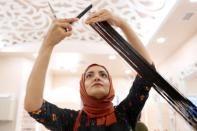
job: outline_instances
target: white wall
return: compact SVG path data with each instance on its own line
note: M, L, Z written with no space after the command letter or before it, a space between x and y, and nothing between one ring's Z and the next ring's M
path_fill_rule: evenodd
M15 116L13 121L8 122L4 122L0 121L0 130L3 131L14 131L16 126L17 119L16 118L18 110L18 104L20 99L21 93L25 86L25 81L24 72L26 68L25 67L26 62L27 64L27 60L23 58L16 58L10 57L0 56L0 91L2 94L5 93L13 94L14 95L16 99Z
M180 48L176 50L176 52L168 57L168 59L164 61L162 65L159 66L158 70L162 75L163 77L168 79L169 82L177 88L186 96L193 95L193 96L197 96L197 92L196 88L197 84L196 82L196 78L191 79L187 80L187 84L185 80L186 79L179 79L183 76L179 73L186 70L188 70L189 67L190 69L192 64L197 63L197 52L196 54L197 48L197 43L196 45L197 39L197 33ZM158 107L156 103L155 104L151 104L147 106L147 115L148 113L150 119L150 117L154 118L151 120L152 122L148 121L148 122L150 126L151 130L156 129L156 128L162 130L161 126L164 129L172 130L172 127L174 127L173 131L178 131L176 130L183 131L190 130L192 131L191 127L187 124L187 122L175 112L169 108L169 105L162 105L162 103L157 103L160 104L161 105L160 107ZM161 106L163 106L164 106L161 111L160 109ZM163 116L159 118L157 114ZM168 118L166 118L166 115L171 116ZM170 78L173 80L169 81L169 79ZM162 117L162 123L160 122ZM196 74L197 72L192 72ZM152 106L152 108L149 107ZM166 114L163 113L166 112ZM196 76L197 76L197 75L193 75ZM155 112L157 113L152 113ZM155 124L150 124L153 123Z
M34 62L33 60L23 56L28 55L30 54L21 55L21 53L14 54L10 53L4 53L0 54L0 93L10 93L15 95L16 99L16 105L15 110L14 112L15 116L13 121L7 122L0 121L0 131L19 131L23 130L20 128L27 128L24 126L29 124L24 122L30 121L31 124L32 120L31 119L27 119L23 117L28 115L25 110L24 112L24 107L23 105L26 88L27 81ZM50 90L52 85L51 84L52 80L51 79L51 74L49 70L47 73L45 87L46 85L45 92L46 93ZM21 126L24 125L23 127Z
M173 76L175 74L176 76L176 72L182 71L183 69L187 68L187 67L195 62L197 62L197 43L196 45L197 39L197 34L196 34L189 40L185 43L184 44L181 48L177 49L176 52L168 57L168 59L164 61L162 65L159 66L160 72L166 75Z
M186 78L186 84L187 88L186 93L187 91L188 96L197 96L197 75L195 75L195 76L187 80Z

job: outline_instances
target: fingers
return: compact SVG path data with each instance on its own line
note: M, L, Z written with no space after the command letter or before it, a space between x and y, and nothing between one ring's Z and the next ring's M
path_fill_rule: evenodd
M98 16L103 14L107 12L107 10L103 9L104 10L99 10L101 11L91 13L89 17L88 16L88 20L90 18L98 17Z
M65 32L67 31L62 31L62 32L65 38L66 37L71 36L72 35L72 31L69 31Z
M72 29L72 28L71 24L67 23L58 23L57 25L66 31L71 31Z
M57 35L61 40L64 39L66 37L67 37L71 36L73 32L71 31L73 30L70 30L66 31L66 30L62 28L58 28L56 33L54 34ZM58 32L60 33L57 33Z
M79 20L78 18L66 18L64 19L58 19L59 22L65 22L63 23L67 22L65 23L71 23L75 22Z
M74 22L78 21L78 18L69 18L65 19L56 19L53 21L53 25L56 27L61 27L61 28L65 30L63 31L71 31L72 29L71 23L72 24Z
M98 22L106 21L109 20L110 16L108 14L104 14L93 18L88 19L86 22L86 24L90 24Z
M79 20L78 18L68 18L63 20L65 20L65 22L71 23L75 22Z
M59 37L57 38L62 39L64 38L72 35L72 25L68 22L74 22L78 20L79 19L71 18L69 19L56 19L54 20L52 26L53 24L52 30L53 34L59 36Z
M95 13L93 13L89 16L85 22L87 24L91 24L97 22L105 21L109 19L110 17L111 16L109 11L105 9L104 9L102 10L101 10Z
M78 21L80 19L76 18L68 18L66 19L57 19L53 20L53 23L56 24L67 23L72 24L74 22Z

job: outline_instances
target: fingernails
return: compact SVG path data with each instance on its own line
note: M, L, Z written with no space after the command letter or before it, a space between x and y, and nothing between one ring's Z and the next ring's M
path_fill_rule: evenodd
M80 19L78 18L74 18L74 20L78 21Z
M77 21L80 19L78 18L66 18L63 20L68 20Z
M84 22L87 24L91 24L91 21L88 20Z

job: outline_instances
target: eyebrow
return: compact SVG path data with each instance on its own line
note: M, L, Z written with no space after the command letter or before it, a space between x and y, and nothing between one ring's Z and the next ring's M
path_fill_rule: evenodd
M89 72L84 73L86 74L93 74L95 72L93 71L89 71ZM100 71L99 72L99 73L103 73L107 74L107 72L102 70Z

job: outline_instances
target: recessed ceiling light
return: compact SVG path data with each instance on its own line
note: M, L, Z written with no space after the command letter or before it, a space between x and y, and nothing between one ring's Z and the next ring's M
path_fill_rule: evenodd
M125 69L125 74L131 74L133 72L129 69L127 69L126 71Z
M0 94L0 98L7 98L11 96L10 94Z
M8 41L4 39L6 37L0 34L0 49L7 46L8 42Z
M0 49L4 47L3 44L0 44Z
M109 55L108 59L109 58L111 60L115 60L116 59L116 55Z
M71 73L76 73L77 71L77 69L75 68L71 69L70 70Z
M157 42L159 43L163 43L167 40L163 37L161 37L157 39Z
M34 53L33 56L35 58L37 58L38 54L39 53Z
M190 0L190 2L197 2L197 0Z

